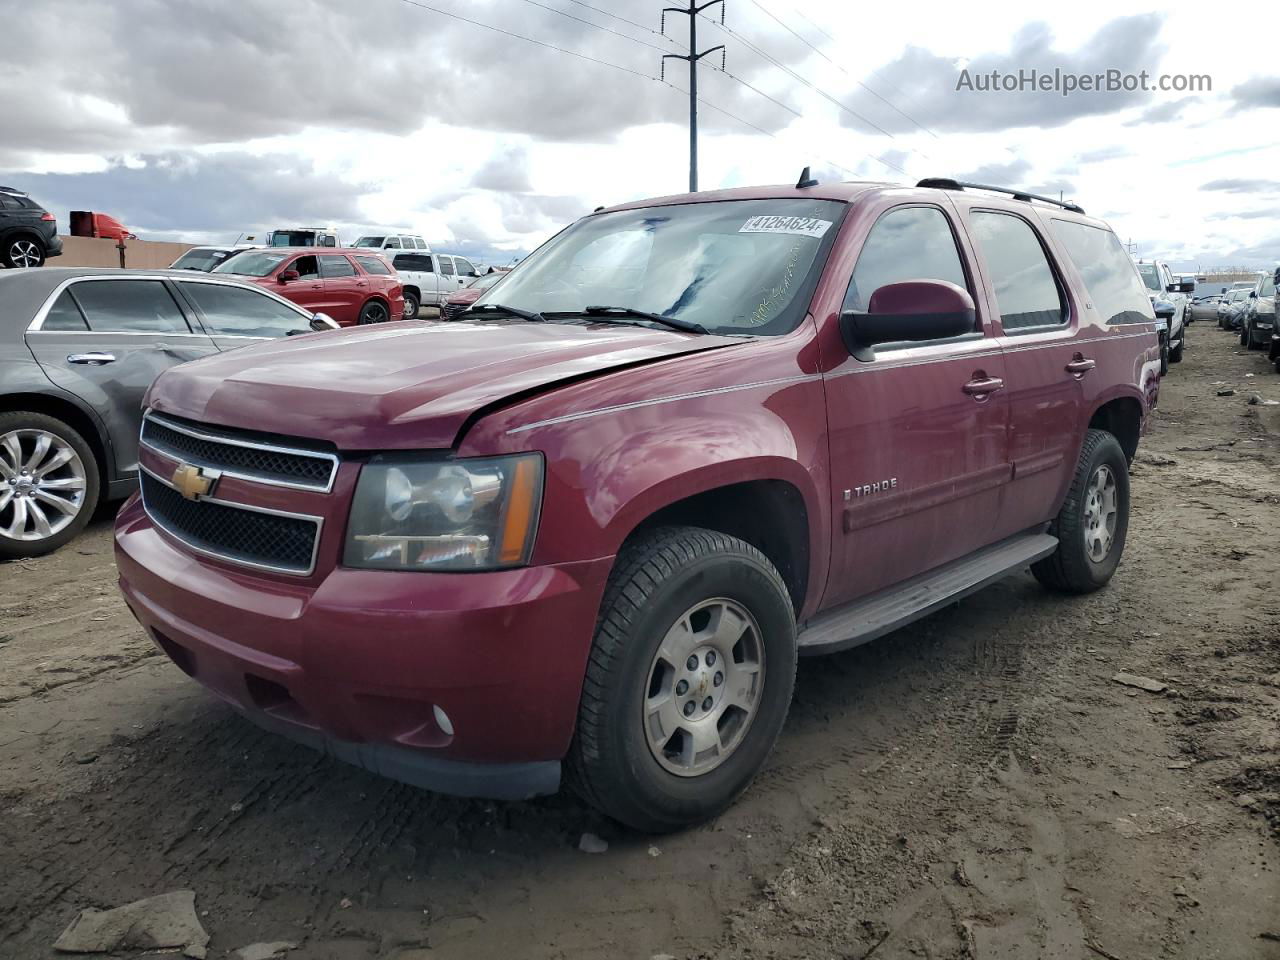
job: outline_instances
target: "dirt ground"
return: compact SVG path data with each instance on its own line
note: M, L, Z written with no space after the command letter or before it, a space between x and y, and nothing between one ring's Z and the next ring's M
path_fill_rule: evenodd
M214 959L257 941L297 941L297 958L852 958L1280 958L1280 485L1280 409L1247 405L1250 392L1280 400L1280 375L1203 321L1192 328L1186 359L1164 382L1159 413L1136 464L1128 552L1111 586L1090 598L1060 599L1023 574L870 646L801 665L792 715L768 768L734 809L705 827L662 839L627 834L567 796L514 805L446 799L382 780L256 730L154 652L116 595L107 514L56 556L0 567L0 958L40 958L82 907L110 907L170 890L193 889ZM1112 681L1119 670L1157 679L1170 690L1154 694ZM576 848L584 830L609 841L602 855Z

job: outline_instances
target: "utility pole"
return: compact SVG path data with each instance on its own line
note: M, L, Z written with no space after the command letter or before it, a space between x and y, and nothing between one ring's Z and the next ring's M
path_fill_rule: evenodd
M698 6L695 0L689 0L689 7L665 7L662 13L662 31L665 36L665 14L669 12L687 15L689 19L689 53L684 55L667 54L662 57L662 76L665 77L665 59L678 59L687 61L689 65L689 82L690 114L689 129L690 147L689 192L698 192L697 131L697 64L700 59L717 50L722 51L722 70L725 47L721 44L698 53L697 46L696 24L698 15L704 10L716 4L721 4L721 23L724 15L724 0L711 0Z

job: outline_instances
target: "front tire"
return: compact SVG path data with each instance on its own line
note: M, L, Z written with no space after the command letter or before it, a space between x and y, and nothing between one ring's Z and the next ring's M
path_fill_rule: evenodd
M390 318L390 313L387 307L382 301L372 300L365 304L360 313L358 323L363 325L387 322Z
M1168 374L1170 361L1170 353L1167 338L1160 343L1160 368L1159 372L1162 377Z
M404 319L409 320L417 319L421 305L417 296L411 292L404 292L404 299L405 306L404 311Z
M1105 430L1089 429L1086 435L1071 488L1049 532L1057 536L1059 543L1054 553L1032 565L1032 573L1045 587L1062 592L1081 594L1098 590L1110 580L1121 558L1126 538L1130 504L1130 490L1127 458L1117 439Z
M623 548L606 590L585 675L576 733L567 761L568 782L592 805L623 824L645 832L667 832L704 821L728 807L762 767L783 726L794 686L797 656L793 605L784 582L766 557L747 543L724 534L692 526L657 529Z
M1177 347L1170 350L1168 356L1168 363L1173 364L1179 363L1183 360L1186 338L1186 329L1184 325L1182 333L1182 339L1179 340Z
M3 258L5 265L10 268L29 268L42 266L46 258L46 251L43 243L38 239L28 236L19 236L5 241L3 251Z
M63 421L43 414L21 411L0 414L0 559L21 559L47 554L63 546L84 528L98 502L100 481L97 463L84 437Z

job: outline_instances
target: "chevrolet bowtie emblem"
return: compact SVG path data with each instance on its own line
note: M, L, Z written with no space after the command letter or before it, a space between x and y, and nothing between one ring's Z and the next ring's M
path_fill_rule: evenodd
M171 478L172 485L184 498L194 501L211 493L217 479L216 475L210 476L205 474L201 468L187 463L182 463L175 470Z

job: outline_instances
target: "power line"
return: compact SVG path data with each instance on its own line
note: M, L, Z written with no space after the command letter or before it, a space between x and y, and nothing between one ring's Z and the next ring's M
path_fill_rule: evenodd
M475 26L519 40L530 43L590 62L608 67L649 80L657 79L648 74L612 62L599 59L546 42L532 38L454 13L417 0L400 0L403 3L462 21Z
M678 41L633 20L623 17L580 0L568 0L570 2L603 15L646 31L665 40L679 47Z
M903 111L894 104L860 80L854 77L840 64L834 60L816 46L810 42L757 0L751 0L752 4L776 22L802 43L851 78L861 87L920 129L937 139L937 135L922 124Z
M547 5L536 0L523 0L523 2L596 29L664 53L666 49L642 39L634 37L613 29L593 22Z

